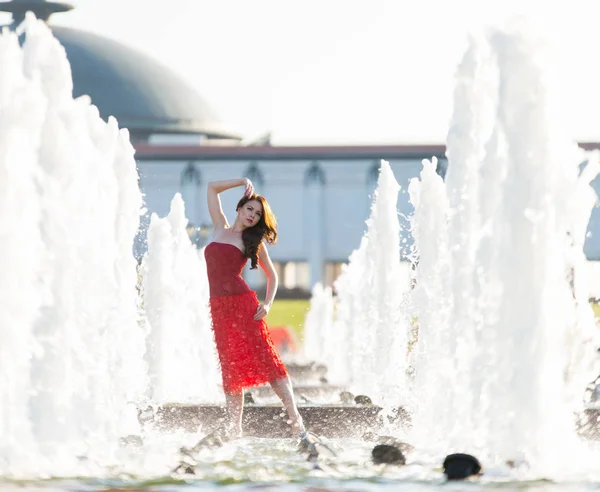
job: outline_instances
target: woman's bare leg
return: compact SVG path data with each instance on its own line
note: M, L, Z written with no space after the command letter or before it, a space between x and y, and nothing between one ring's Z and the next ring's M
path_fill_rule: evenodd
M235 394L225 394L226 400L226 404L229 428L231 438L238 438L242 436L242 423L243 407L244 395L243 391Z
M273 380L270 383L274 391L281 400L286 410L291 421L292 428L294 432L298 434L306 430L301 416L297 408L294 398L291 381L288 377L284 379Z

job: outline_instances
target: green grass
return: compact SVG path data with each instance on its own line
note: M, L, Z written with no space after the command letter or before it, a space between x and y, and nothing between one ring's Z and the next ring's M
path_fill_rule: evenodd
M310 300L275 300L275 301L269 313L267 320L268 325L277 326L283 325L291 327L298 340L302 339L304 321L310 305ZM591 303L596 318L600 320L600 304Z
M303 326L306 314L309 308L310 304L309 300L275 300L267 318L268 325L273 326L279 326L283 325L291 327L299 341L302 338Z

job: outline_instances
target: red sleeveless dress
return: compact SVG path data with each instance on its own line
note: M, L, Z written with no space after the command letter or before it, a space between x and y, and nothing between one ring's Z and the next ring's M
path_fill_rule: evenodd
M247 259L237 247L228 243L211 242L206 247L204 253L206 261L210 293L210 306L213 330L221 368L224 392L228 394L237 394L245 388L261 385L273 380L282 379L288 376L287 370L277 353L264 320L253 321L259 302L256 295L242 278L241 274Z

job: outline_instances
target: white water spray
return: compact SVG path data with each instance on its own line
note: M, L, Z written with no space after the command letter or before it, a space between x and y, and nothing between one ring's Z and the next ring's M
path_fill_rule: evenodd
M565 470L565 456L572 457L577 442L573 412L582 401L585 382L595 376L592 369L595 358L593 318L580 268L584 266L583 243L593 201L589 182L599 170L595 161L579 176L582 155L560 126L547 49L541 41L517 28L503 32L495 32L486 39L473 41L458 71L453 120L448 138L449 169L445 186L432 172L431 164L425 163L420 183L411 183L411 199L416 209L412 224L419 256L414 302L419 320L420 341L417 350L415 392L423 401L415 415L415 438L425 442L441 442L450 449L478 452L493 459L525 459L541 473Z
M402 307L408 284L408 279L400 263L400 229L397 210L399 186L388 163L382 160L379 180L367 225L367 230L361 242L360 248L351 255L349 263L335 284L339 298L337 323L348 342L347 362L352 390L370 395L379 404L397 404L403 400L406 383L405 376L409 325Z
M215 402L222 399L222 393L219 389L220 377L210 322L208 281L203 254L192 244L186 231L188 221L185 216L184 204L180 195L176 194L172 201L169 215L162 219L153 213L148 231L148 251L142 262L143 295L148 324L149 397L153 403Z
M303 331L304 335L304 355L307 360L324 363L330 359L331 352L337 352L338 348L335 345L335 335L333 329L334 303L331 287L324 287L321 283L317 283L313 288L311 294L310 307L305 319Z
M131 253L142 201L137 182L136 167L127 131L119 129L114 118L105 123L87 97L73 100L70 68L64 51L45 24L28 15L26 22L26 41L21 49L16 33L6 32L0 36L0 165L0 259L2 263L0 325L2 344L0 360L0 473L18 475L83 473L90 466L111 460L118 447L119 421L129 402L136 400L143 390L145 379L143 334L137 323L136 263ZM79 455L89 459L85 462L76 460Z

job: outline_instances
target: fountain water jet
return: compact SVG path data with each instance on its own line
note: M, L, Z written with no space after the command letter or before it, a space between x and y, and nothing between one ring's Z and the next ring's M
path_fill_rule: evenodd
M583 275L577 274L585 261L582 248L593 200L589 183L598 171L597 162L590 162L581 175L578 167L584 158L573 141L564 136L551 77L549 53L542 42L516 25L504 31L495 31L486 39L474 39L458 71L453 120L448 138L449 169L445 186L425 161L420 183L411 183L411 198L416 209L413 222L419 259L414 304L418 315L420 339L416 357L415 394L424 400L415 413L415 438L424 443L438 441L453 449L467 449L486 454L490 460L525 459L540 473L556 474L567 467L566 460L577 457L577 441L573 413L582 400L585 383L594 377L596 335Z
M337 332L342 334L338 351L348 350L345 354L351 387L354 391L369 394L377 404L396 405L403 401L406 388L406 368L409 325L403 305L409 282L400 263L400 228L397 209L399 186L388 163L382 160L379 179L367 225L367 230L362 239L359 249L353 252L346 267L335 284L339 299L338 307ZM345 341L349 346L343 347Z
M222 392L219 388L220 380L212 332L210 328L209 295L204 256L191 242L186 231L188 221L185 216L184 203L180 194L176 194L171 203L171 210L167 217L161 219L156 214L152 214L148 235L148 251L142 262L142 289L148 325L149 400L158 404L166 403L214 402L222 399Z
M142 201L132 147L126 130L119 130L115 119L103 122L87 97L73 100L70 68L65 53L46 25L29 15L25 23L26 41L21 49L16 33L4 32L0 37L0 128L0 183L2 251L3 274L0 280L2 343L0 398L0 472L4 475L61 475L87 472L96 465L111 462L117 452L120 416L142 393L145 383L143 332L137 322L136 263L131 253ZM76 457L87 456L86 463Z
M331 287L324 287L321 283L317 283L312 289L311 296L310 307L305 319L303 331L304 335L304 356L310 361L316 361L322 363L330 360L330 356L335 356L332 351L336 352L337 348L335 345L335 334L333 330L334 303Z

